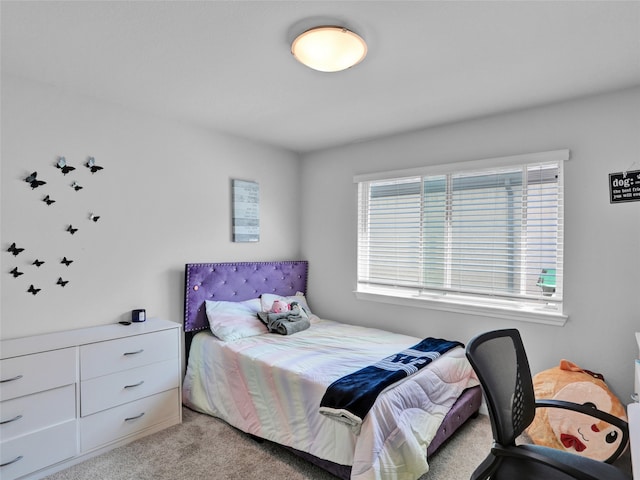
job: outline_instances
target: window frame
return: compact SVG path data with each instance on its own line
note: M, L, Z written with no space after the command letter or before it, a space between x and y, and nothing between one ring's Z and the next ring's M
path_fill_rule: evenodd
M398 305L418 307L450 312L563 326L569 317L563 310L563 300L549 304L527 304L527 302L516 302L497 298L447 293L421 292L417 294L416 289L360 283L358 275L356 275L356 288L353 293L359 299ZM562 172L562 162L570 159L570 149L548 151L500 157L399 170L363 174L354 176L353 180L359 191L361 183L382 180L398 180L404 178L456 174L470 171L544 163L557 163ZM564 174L560 179L560 189L561 195L558 200L558 216L564 223L564 207L563 194ZM565 227L561 223L559 232L561 243L558 249L560 257L557 261L564 265L563 249L564 245L563 231ZM358 269L360 260L360 234L356 248ZM361 205L358 191L358 208L366 209L367 205ZM359 221L362 212L358 212L358 224L356 228L360 228Z

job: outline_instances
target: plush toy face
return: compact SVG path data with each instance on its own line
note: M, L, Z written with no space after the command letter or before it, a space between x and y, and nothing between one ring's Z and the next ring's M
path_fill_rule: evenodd
M597 419L577 412L563 409L551 408L547 413L549 423L557 439L565 449L594 459L604 461L614 453L622 440L622 435L619 429ZM559 400L563 400L581 404L592 405L599 410L606 412L612 412L612 401L609 392L591 382L575 382L567 385L558 391L553 398Z
M280 300L275 300L273 303L270 311L273 313L280 313L284 312L289 311L289 306L287 303Z
M536 416L526 432L532 441L536 444L563 450L600 461L608 459L618 448L622 440L622 432L614 426L590 416L566 409L552 408L541 408L536 410ZM559 366L539 373L533 377L535 397L539 399L556 399L594 407L600 410L626 420L626 415L624 407L619 400L610 390L601 375L593 374L566 360L562 360Z

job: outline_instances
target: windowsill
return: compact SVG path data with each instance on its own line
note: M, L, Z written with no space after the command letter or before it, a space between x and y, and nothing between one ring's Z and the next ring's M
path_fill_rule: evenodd
M357 299L406 306L424 308L449 312L528 322L557 326L564 326L569 317L553 309L546 310L543 306L538 308L500 304L495 305L483 304L473 300L461 301L457 299L438 297L425 297L406 292L373 288L354 290Z

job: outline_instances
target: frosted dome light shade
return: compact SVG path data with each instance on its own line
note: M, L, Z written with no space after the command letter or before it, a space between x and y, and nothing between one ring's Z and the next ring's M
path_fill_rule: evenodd
M347 69L361 62L367 54L367 46L363 39L357 34L342 27L325 26L310 29L298 36L292 43L291 52L298 61L313 69L324 72L335 72Z

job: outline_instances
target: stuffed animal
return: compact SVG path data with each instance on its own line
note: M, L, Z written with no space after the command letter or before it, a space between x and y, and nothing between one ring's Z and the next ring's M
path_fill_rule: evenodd
M309 319L309 316L307 311L304 307L303 305L298 302L292 302L289 306L290 310L292 314L300 316L302 318Z
M558 408L541 408L536 410L536 416L526 432L533 443L566 451L601 461L608 459L616 450L622 440L622 432L617 428L607 423L577 412ZM534 391L537 399L554 399L589 405L627 421L624 407L619 400L610 390L606 384L602 375L582 369L577 365L567 360L561 360L559 366L540 372L533 377Z
M271 310L270 308L270 313L281 313L286 312L290 310L290 308L289 304L283 301L279 300L275 300L272 305Z

